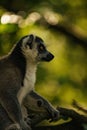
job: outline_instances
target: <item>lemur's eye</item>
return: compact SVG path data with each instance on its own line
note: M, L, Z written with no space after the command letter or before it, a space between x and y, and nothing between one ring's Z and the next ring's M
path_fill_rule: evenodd
M43 51L44 49L44 47L42 46L40 46L40 50Z
M39 46L39 51L41 52L45 51L45 47L42 45Z

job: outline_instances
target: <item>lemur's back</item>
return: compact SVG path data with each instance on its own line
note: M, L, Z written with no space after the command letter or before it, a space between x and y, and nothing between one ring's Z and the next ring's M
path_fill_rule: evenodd
M20 75L21 75L17 67L15 66L14 65L10 59L8 55L7 57L5 57L1 59L0 60L0 89L1 91L4 87L5 90L3 91L6 91L6 88L10 88L11 87L12 89L12 83L13 84L20 84L18 85L20 86L16 85L18 86L18 89L21 85L21 80ZM13 89L17 89L15 88L13 88Z

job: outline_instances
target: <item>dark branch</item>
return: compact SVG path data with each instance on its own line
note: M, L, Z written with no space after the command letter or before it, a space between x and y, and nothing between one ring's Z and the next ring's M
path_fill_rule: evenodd
M77 104L79 103L75 100L74 99L72 104L73 106L74 107L79 110L87 114L87 109L83 108L80 104Z
M33 126L32 124L33 127L31 128L34 130L66 130L64 129L69 130L76 130L74 129L84 130L83 124L87 124L87 117L78 113L75 111L71 109L64 108L58 107L57 109L59 110L62 117L68 119L66 118L71 118L71 120L65 123L60 124L59 126L59 124L57 125L52 126L54 125L50 125L50 122L49 125L44 126L40 126L36 127L35 126L33 123L33 118L32 121ZM36 116L36 122L38 119L39 123L41 121L39 120L40 118L42 122L42 117L44 119L42 115L40 117L40 114L37 118Z
M80 123L86 123L87 125L87 117L78 113L72 109L70 109L58 107L58 111L59 110L61 115L69 117L73 118L71 119L77 121Z

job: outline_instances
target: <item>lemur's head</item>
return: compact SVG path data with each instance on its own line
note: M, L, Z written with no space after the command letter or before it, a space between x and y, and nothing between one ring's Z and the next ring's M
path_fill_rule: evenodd
M27 60L29 59L30 60L34 62L45 61L51 61L54 57L46 48L44 44L44 42L41 38L31 34L31 35L24 36L19 42L18 44L20 44L21 49L22 53Z

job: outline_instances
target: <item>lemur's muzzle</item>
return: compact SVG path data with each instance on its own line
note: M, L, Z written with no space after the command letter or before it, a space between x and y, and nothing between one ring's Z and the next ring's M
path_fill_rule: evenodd
M50 61L54 58L53 54L51 54L50 52L47 54L46 61Z
M44 61L48 61L48 62L52 60L54 57L54 55L49 52L45 53L47 54L41 59Z

